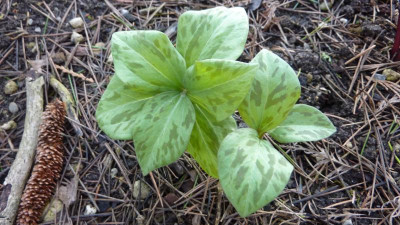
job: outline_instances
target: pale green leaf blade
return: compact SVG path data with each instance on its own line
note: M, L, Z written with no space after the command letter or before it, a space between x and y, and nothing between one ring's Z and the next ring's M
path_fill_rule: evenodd
M286 119L277 127L268 133L273 137L273 138L281 143L301 142L308 141L315 141L320 140L329 136L336 132L336 128L329 119L329 118L320 111L314 107L302 104L296 104L293 108L289 113Z
M242 217L246 217L275 199L282 191L286 185L290 177L293 167L268 141L258 139L258 134L256 130L249 128L243 128L231 133L222 141L218 154L218 167L219 177L223 190L230 201Z
M177 160L183 153L187 147L195 120L195 112L192 104L185 94L173 91L162 93L147 101L140 113L140 118L136 119L132 131L136 154L140 166L144 175L155 169L165 166Z
M187 150L199 164L204 171L209 175L215 178L218 178L217 155L220 144L227 134L228 134L235 130L236 126L236 122L232 117L228 117L228 118L219 122L212 121L210 117L206 111L195 105L196 119L190 139L189 145Z
M278 126L285 118L300 96L300 92L301 86L295 73L291 67L282 59L273 53L267 50L263 50L250 62L259 64L259 66L250 91L242 103L239 107L240 114L245 122L252 128L256 129L260 135Z
M188 11L182 14L179 18L178 25L177 44L177 48L186 61L186 66L189 67L194 64L196 60L209 59L228 59L235 60L242 54L247 37L249 28L248 18L244 9L239 7L235 8L216 7L215 8L199 11Z
M251 85L257 66L256 64L251 64L228 60L214 59L209 59L207 60L197 61L194 66L188 70L185 79L185 86L187 89L189 98L212 115L218 122L230 116L236 110L238 106L243 100L247 94Z
M145 102L150 99L155 93L150 92L146 93L140 92L136 92L134 86L122 82L117 76L113 76L106 90L100 100L96 112L96 118L100 128L111 138L121 140L128 140L132 139L132 128L134 119L138 116Z
M146 91L148 86L153 86L166 87L170 90L179 87L186 70L185 62L183 58L174 47L168 38L164 33L157 31L121 31L113 34L112 39L112 52L116 74L123 82L138 86L138 90Z

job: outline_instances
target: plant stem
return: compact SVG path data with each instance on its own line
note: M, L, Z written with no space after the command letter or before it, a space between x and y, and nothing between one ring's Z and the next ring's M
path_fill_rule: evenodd
M396 33L395 40L393 46L391 50L391 56L395 62L400 60L400 16L398 16L397 28Z

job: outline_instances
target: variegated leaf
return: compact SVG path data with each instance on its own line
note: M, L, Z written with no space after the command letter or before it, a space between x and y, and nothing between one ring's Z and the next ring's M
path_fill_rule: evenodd
M195 110L196 114L196 121L194 125L188 148L188 151L194 158L199 164L204 171L209 175L215 178L218 178L217 155L220 144L227 134L233 131L236 127L236 122L232 117L228 117L227 119L217 122L210 120L210 117L207 112L196 105L194 105Z
M258 139L258 134L256 130L249 128L243 128L231 133L222 141L218 154L218 167L219 177L223 190L230 201L242 217L246 217L275 199L282 191L286 185L290 177L293 167L268 141Z
M212 115L218 121L225 119L231 115L242 101L248 92L254 77L257 65L228 60L214 59L197 61L194 66L187 71L184 82L188 92L188 97L195 103Z
M187 147L195 120L195 112L192 104L185 94L174 91L162 93L147 101L140 112L140 116L135 121L132 131L136 154L140 166L144 175L155 169L165 166L177 160L183 153Z
M121 140L128 140L132 139L132 128L134 124L133 122L136 117L138 117L145 102L152 98L154 93L148 92L145 93L134 91L135 88L128 84L122 82L117 76L113 76L106 90L102 96L100 101L96 110L96 118L100 128L111 138Z
M245 99L239 107L240 114L245 122L252 128L257 130L260 135L278 126L286 117L300 96L300 84L296 75L292 68L282 59L273 53L267 50L263 50L250 62L259 64L259 66L250 91Z
M326 138L333 134L336 130L335 126L332 123L323 113L314 107L302 104L296 104L289 113L286 119L277 127L269 133L273 138L282 143L300 142L309 141L316 141L321 139Z
M197 11L189 11L182 14L179 18L178 24L177 45L178 50L186 60L186 66L189 67L194 64L196 60L209 59L228 59L235 60L240 56L243 51L245 43L247 39L248 31L249 27L247 14L243 8L233 8L217 7L212 9Z
M150 91L157 89L177 90L181 83L182 77L185 73L186 69L185 62L183 58L174 47L168 38L164 33L157 31L121 31L113 34L112 39L112 52L116 74L124 83L128 83L135 86L135 91L143 92Z

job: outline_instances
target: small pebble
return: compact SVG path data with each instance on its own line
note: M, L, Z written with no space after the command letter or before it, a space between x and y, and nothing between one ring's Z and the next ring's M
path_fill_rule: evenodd
M33 21L30 17L27 21L28 26L29 25L32 25L33 23Z
M63 209L63 202L58 199L53 199L55 200L51 202L51 205L48 205L44 211L44 212L48 212L44 215L43 222L49 222L54 221L58 213Z
M164 198L165 201L171 206L173 206L175 203L179 198L175 193L168 193Z
M349 24L348 23L348 19L344 18L342 18L338 20L343 23L345 25Z
M11 102L9 105L9 111L14 114L15 113L17 113L19 109L18 110L18 106L15 102Z
M374 79L379 80L386 80L386 76L382 74L376 73L373 77Z
M169 167L174 171L176 175L181 176L182 176L184 172L184 168L177 162L175 162L169 165Z
M113 58L111 52L106 62L111 64L112 62L113 64Z
M4 93L8 95L14 94L18 89L18 86L15 81L11 80L9 80L4 87Z
M84 39L84 37L80 34L76 32L73 32L71 36L71 41L76 44L82 42Z
M96 213L97 212L96 208L89 204L88 206L87 204L85 210L84 215L92 215Z
M112 168L110 172L111 177L114 178L115 178L118 172L118 169L116 168Z
M395 145L394 143L393 150L396 152L400 152L400 143L396 143Z
M66 61L66 57L64 53L60 51L61 52L58 52L53 55L52 54L52 58L54 62L54 63L59 64L61 64L65 62Z
M188 180L184 182L181 187L182 191L185 193L189 192L193 187L194 186L194 182L190 180Z
M105 47L105 43L101 42L97 42L92 48L92 50L95 55L99 55Z
M131 23L135 21L136 18L131 14L130 14L128 10L124 9L121 9L120 11L123 16L130 22L131 22Z
M390 81L396 82L396 81L400 79L400 73L397 72L391 69L386 69L383 71L383 75L385 75L387 80Z
M313 75L311 73L307 73L306 75L307 81L307 83L311 83L313 79Z
M191 170L187 173L189 173L190 179L194 182L195 182L197 177L197 173L196 170Z
M352 221L353 220L349 219L347 220L342 224L345 225L353 225Z
M376 36L380 34L382 30L382 27L380 25L376 24L366 24L364 25L363 25L362 29L362 33L363 35L367 35L372 37Z
M15 129L17 126L16 122L12 120L7 122L6 123L1 126L0 125L0 130L6 130L4 131L8 130Z
M34 49L36 45L35 42L28 42L26 45L26 47L32 51L33 47Z
M37 33L41 33L41 28L40 27L36 27L34 31Z
M322 11L328 11L330 7L331 9L332 5L333 2L329 0L325 0L327 1L323 1L320 5L321 12Z
M79 28L83 26L84 22L82 18L81 17L77 17L72 19L69 21L69 23L73 28Z
M141 180L136 180L134 184L134 189L132 194L135 199L143 199L147 198L150 195L151 191L150 187L145 183L140 181Z

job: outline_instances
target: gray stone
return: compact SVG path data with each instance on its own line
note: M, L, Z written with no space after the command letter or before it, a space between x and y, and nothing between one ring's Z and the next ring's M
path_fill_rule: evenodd
M14 94L18 89L18 85L13 80L9 80L4 87L4 93L8 95Z
M110 172L111 178L115 178L118 172L118 169L116 168L112 168Z
M95 55L100 55L100 54L105 47L105 43L101 42L97 42L93 47L92 45L92 50Z
M135 199L142 199L142 200L146 198L150 195L151 191L150 187L145 183L139 180L135 181L133 189L134 189L132 194Z
M400 79L400 73L397 72L391 69L386 69L383 71L383 75L385 75L388 81L392 81L395 82Z
M123 16L130 22L131 22L131 23L135 21L136 19L133 15L129 13L129 11L125 9L121 9L120 11Z
M323 1L320 5L321 12L322 11L328 11L332 6L333 2L329 0L325 0L327 1Z
M386 76L382 74L376 73L373 77L374 79L379 80L386 80Z
M84 39L84 37L80 34L74 31L71 36L71 41L76 44L82 42Z
M30 17L27 21L28 26L29 25L32 25L33 23L33 21Z
M347 220L342 224L345 225L353 225L352 221L353 220L349 219Z
M0 130L6 130L4 131L8 130L15 129L17 126L16 122L12 120L7 122L6 123L0 126Z
M83 26L84 22L82 18L81 17L77 17L72 19L69 21L69 23L73 28L79 28Z
M362 28L362 34L365 35L369 36L374 37L380 34L382 30L382 27L378 24L365 24Z
M40 27L36 27L34 31L37 33L41 33L41 28Z
M17 113L19 109L17 104L15 102L11 102L9 105L9 111L14 114L15 113Z

